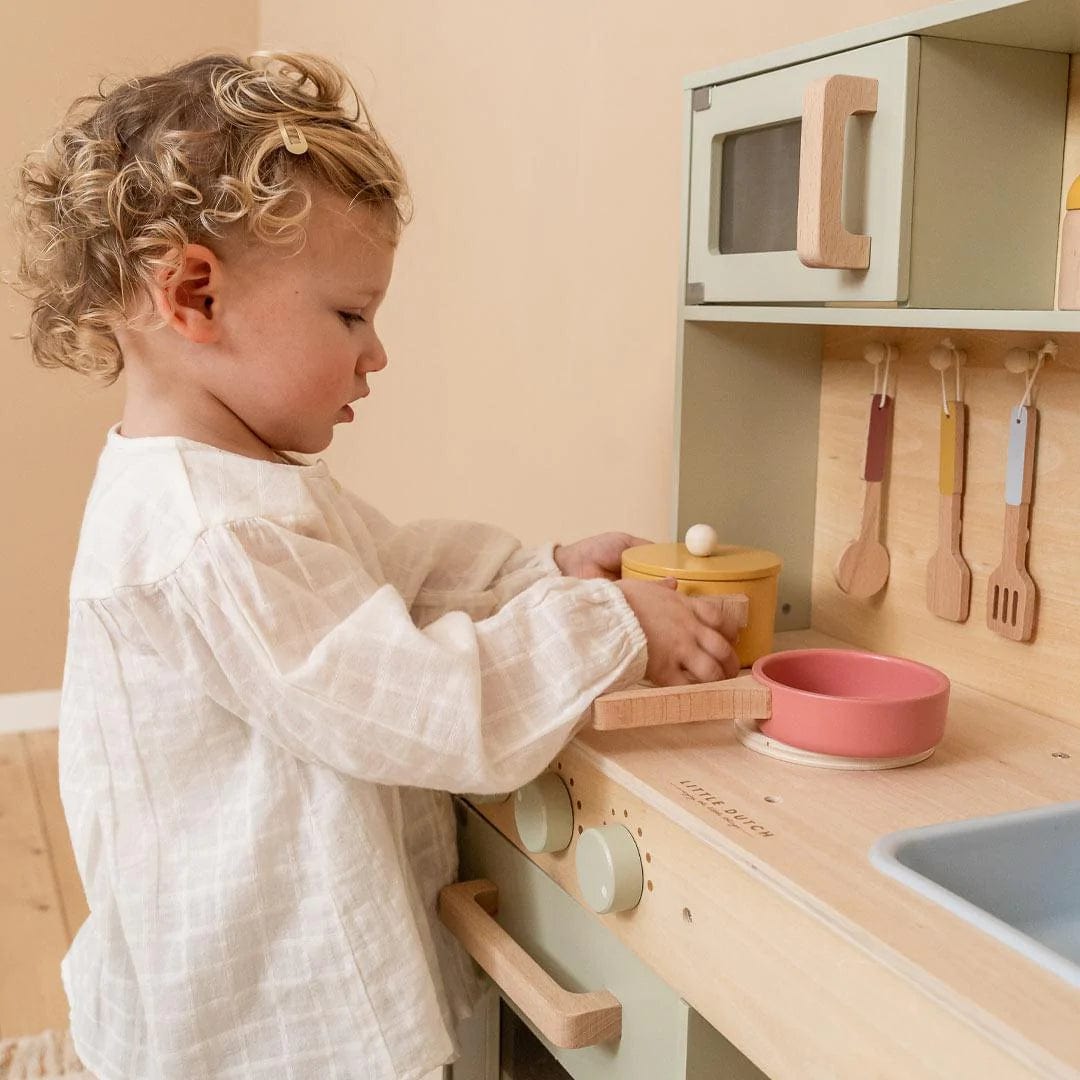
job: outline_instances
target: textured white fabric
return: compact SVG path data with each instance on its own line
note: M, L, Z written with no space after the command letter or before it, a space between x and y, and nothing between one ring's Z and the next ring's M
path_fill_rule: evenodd
M86 509L72 579L68 646L61 701L60 760L62 798L91 913L61 965L76 1049L101 1080L253 1077L372 1080L419 1077L456 1055L453 1020L467 1013L476 989L472 965L435 918L436 892L457 874L450 792L510 790L539 774L577 730L596 694L639 681L646 662L645 637L619 589L609 581L563 579L547 546L527 550L503 530L469 522L425 521L398 528L334 481L325 462L267 463L176 437L124 438L115 425L108 433Z

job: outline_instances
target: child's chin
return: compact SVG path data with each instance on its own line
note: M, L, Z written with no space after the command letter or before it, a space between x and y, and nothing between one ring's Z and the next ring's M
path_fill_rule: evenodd
M297 453L305 455L317 454L327 449L331 443L334 435L334 430L331 426L324 434L307 434L301 439L294 441L289 447L280 449L284 449L286 453Z

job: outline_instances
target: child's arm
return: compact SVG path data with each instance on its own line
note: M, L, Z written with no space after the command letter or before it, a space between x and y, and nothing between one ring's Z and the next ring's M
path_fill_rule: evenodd
M543 578L561 575L562 569L553 557L553 542L526 548L512 534L494 525L453 519L425 519L398 526L347 490L349 501L363 519L375 541L384 573L404 599L417 625L424 626L449 611L463 611L476 621L497 613L506 602Z
M120 592L108 601L121 609L115 614L198 689L302 760L316 762L373 782L462 791L503 791L528 781L546 766L578 728L597 694L640 680L647 661L644 633L618 584L545 576L479 623L460 612L449 612L422 629L415 624L401 594L389 584L380 586L357 557L332 543L264 519L255 518L212 527L203 533L180 568L160 582Z

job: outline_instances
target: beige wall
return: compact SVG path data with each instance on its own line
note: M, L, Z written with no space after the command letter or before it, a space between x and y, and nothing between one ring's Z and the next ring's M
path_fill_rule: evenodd
M434 514L471 517L503 524L525 539L568 539L610 528L666 540L670 529L683 78L694 71L928 6L919 0L760 0L690 0L676 5L608 0L574 3L408 0L356 6L328 0L261 0L261 45L322 50L345 63L378 122L404 158L414 192L416 215L402 242L393 287L379 319L391 366L372 379L373 393L327 455L341 478L397 520Z
M0 488L4 512L0 525L0 693L60 686L66 631L68 582L84 503L107 426L121 418L123 383L107 389L65 370L47 371L32 364L28 341L11 341L11 335L25 330L27 302L6 287L0 289ZM218 48L249 51L257 47L258 0L193 0L180 8L127 0L96 1L58 0L26 4L0 3L0 39L5 45L5 63L0 67L0 99L5 102L0 119L0 268L13 273L16 262L8 219L15 171L22 156L40 147L75 96L94 92L102 75L153 71L203 51Z
M0 199L8 205L12 170L20 155L40 144L66 104L105 73L148 71L209 48L292 47L326 52L346 64L376 117L407 162L417 211L400 250L396 280L380 321L392 363L327 455L341 479L396 519L445 514L499 522L527 540L568 539L613 527L666 539L670 512L682 81L686 73L927 6L924 0L767 0L732 2L540 4L531 0L405 0L361 6L325 0L248 0L226 4L195 0L182 9L115 1L2 5L0 38L8 47L0 84L6 106L2 121ZM120 415L123 382L105 391L68 373L33 368L26 343L8 340L24 323L20 298L0 296L0 482L5 512L0 553L0 692L59 686L62 668L68 578L83 504L106 427ZM4 216L0 265L10 270L13 256Z

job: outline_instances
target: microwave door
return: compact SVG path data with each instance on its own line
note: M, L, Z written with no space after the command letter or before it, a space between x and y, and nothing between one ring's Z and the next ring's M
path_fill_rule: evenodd
M915 113L919 41L910 36L729 83L695 90L691 93L689 213L687 255L687 303L756 303L903 302L907 296Z

